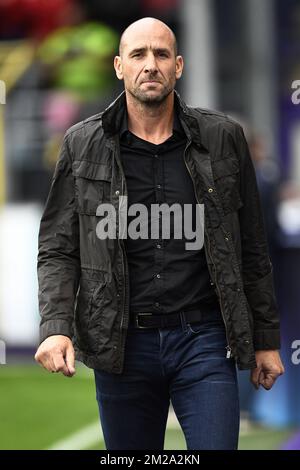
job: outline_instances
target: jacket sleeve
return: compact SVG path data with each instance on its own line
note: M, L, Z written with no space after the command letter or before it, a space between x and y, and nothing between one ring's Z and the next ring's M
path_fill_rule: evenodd
M240 164L240 191L243 205L239 211L242 255L242 272L244 285L244 289L253 318L253 340L255 350L264 349L280 349L279 315L275 295L273 282L272 265L270 260L266 234L260 198L258 190L254 166L250 154L243 130L240 125L236 125L236 142Z
M39 232L39 245L37 265L39 289L39 305L41 318L40 327L40 343L49 336L58 334L72 337L73 331L73 324L74 306L79 280L80 267L78 215L75 209L74 182L72 171L70 152L67 135L65 135L53 176L49 193L41 220Z

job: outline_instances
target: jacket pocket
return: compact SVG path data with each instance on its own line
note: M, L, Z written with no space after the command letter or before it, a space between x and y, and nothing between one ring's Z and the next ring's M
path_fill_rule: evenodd
M236 211L243 206L243 203L240 194L240 175L239 164L238 159L234 157L229 155L224 158L212 161L212 169L215 183L218 191L221 196L221 200L225 214Z
M110 201L111 183L111 169L109 165L96 163L85 160L74 161L72 165L72 171L75 182L75 189L76 209L79 214L96 215L96 211L99 204L101 203Z
M102 313L102 308L101 308L103 292L106 286L106 283L104 279L98 281L90 279L81 278L80 285L76 301L75 312L75 341L81 349L90 352L95 352L97 349L98 343L97 339L100 333Z

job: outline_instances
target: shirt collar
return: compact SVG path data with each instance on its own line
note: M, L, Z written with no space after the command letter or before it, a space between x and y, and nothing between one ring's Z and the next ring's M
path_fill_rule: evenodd
M121 121L121 124L119 132L120 139L121 139L128 133L126 132L130 132L128 128L128 119L127 110L126 108ZM179 134L184 134L184 131L180 122L180 120L175 107L174 111L173 128L173 133L174 131Z

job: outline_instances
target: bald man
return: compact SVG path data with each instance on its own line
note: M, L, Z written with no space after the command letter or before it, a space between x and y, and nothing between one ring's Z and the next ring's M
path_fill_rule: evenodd
M130 25L121 36L119 55L113 60L117 77L124 82L124 91L106 110L75 125L66 132L40 227L38 265L40 309L41 313L40 342L35 358L47 370L71 377L75 374L74 357L94 370L97 398L106 448L110 450L163 449L170 400L184 433L188 449L237 449L239 429L239 407L236 368L250 369L253 385L269 390L283 370L279 354L280 342L278 313L273 289L272 274L254 171L242 128L224 114L186 106L174 88L183 71L183 58L177 52L176 37L167 25L153 18L144 18Z

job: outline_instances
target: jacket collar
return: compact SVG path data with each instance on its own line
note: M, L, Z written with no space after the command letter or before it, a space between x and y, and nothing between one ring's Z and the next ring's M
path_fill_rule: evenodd
M119 130L119 132L120 140L128 131L129 133L128 124L128 114L126 110L123 114L123 118L122 118ZM173 133L174 131L178 134L185 135L181 122L178 115L177 109L175 110L173 121Z
M174 89L174 100L178 115L183 128L188 138L198 144L203 146L203 143L201 139L201 133L199 123L199 117L197 112L192 108L187 106L185 102L181 98L178 92ZM122 92L104 111L102 115L102 123L104 132L113 135L119 133L126 114L126 98L125 91Z

